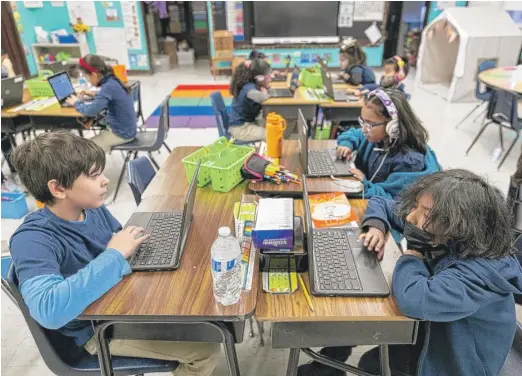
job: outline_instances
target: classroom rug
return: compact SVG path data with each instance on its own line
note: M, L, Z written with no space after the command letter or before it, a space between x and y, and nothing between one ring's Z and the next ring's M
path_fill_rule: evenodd
M220 91L222 95L228 112L232 101L232 97L229 92L229 84L212 84L208 85L198 84L192 85L179 85L171 92L169 100L169 106L170 128L190 128L194 129L203 128L216 128L216 122L210 100L210 94L215 91ZM159 105L145 122L146 128L158 128L160 109Z

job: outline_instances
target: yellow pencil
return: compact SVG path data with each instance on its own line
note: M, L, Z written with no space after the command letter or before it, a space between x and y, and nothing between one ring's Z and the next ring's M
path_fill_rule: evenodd
M298 279L300 283L304 295L306 300L309 307L312 312L314 311L314 308L312 303L311 298L305 284L303 279L301 275L299 273L298 275Z

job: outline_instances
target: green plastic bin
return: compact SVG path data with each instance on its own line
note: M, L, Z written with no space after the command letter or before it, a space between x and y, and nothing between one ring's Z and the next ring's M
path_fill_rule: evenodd
M213 143L207 146L200 149L184 158L182 162L185 168L185 170L188 181L191 181L198 163L201 159L202 164L199 172L197 186L202 187L209 183L211 180L210 171L205 165L208 159L208 157L220 151L229 146L229 142L226 137L221 137Z
M32 98L43 97L53 97L54 93L47 79L47 78L55 74L50 70L41 70L36 78L25 81L29 92Z
M205 165L210 170L212 189L219 192L228 192L237 185L243 181L243 177L241 175L241 169L246 159L254 150L254 148L241 146L231 145L230 147L226 148L219 152L208 157L208 159Z

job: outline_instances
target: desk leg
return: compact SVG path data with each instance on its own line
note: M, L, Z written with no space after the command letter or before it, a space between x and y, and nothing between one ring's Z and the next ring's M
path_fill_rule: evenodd
M298 367L299 363L300 349L298 348L291 348L290 351L288 364L286 376L297 376Z
M100 366L100 371L102 376L113 376L112 362L110 353L109 342L106 336L105 331L110 325L99 324L100 326L96 332L97 355L99 360Z
M380 361L380 370L381 376L391 376L391 373L389 361L389 352L388 345L379 345Z
M223 338L224 349L225 355L227 362L229 368L230 376L240 376L240 372L238 363L236 350L233 336L226 326L220 323L213 323L215 327L216 327L221 331Z

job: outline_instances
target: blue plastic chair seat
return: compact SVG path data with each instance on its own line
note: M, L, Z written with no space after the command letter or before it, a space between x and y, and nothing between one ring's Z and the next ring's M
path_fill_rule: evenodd
M162 372L174 370L179 364L179 362L144 358L125 357L117 356L111 356L113 370L116 372L122 372L129 375L134 372L140 374ZM99 362L97 356L86 353L86 355L78 361L69 365L73 368L79 371L94 371L99 370Z

